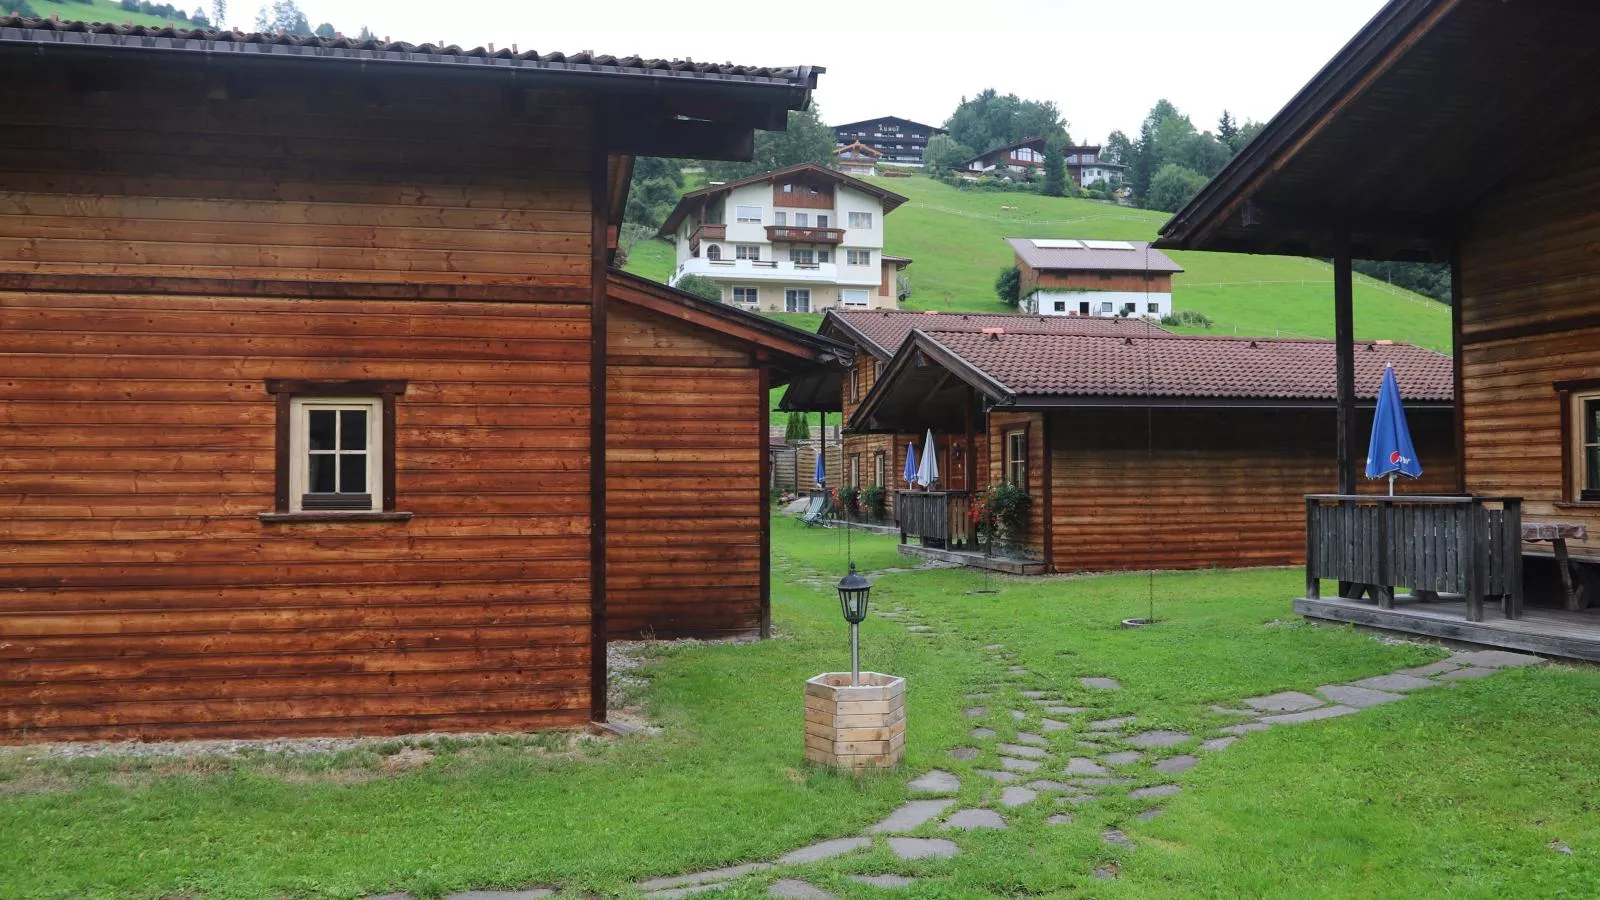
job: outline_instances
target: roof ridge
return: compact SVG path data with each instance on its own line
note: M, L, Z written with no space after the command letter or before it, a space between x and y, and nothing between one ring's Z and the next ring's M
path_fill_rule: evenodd
M1148 337L1169 340L1329 345L1337 343L1335 338L1287 337L1236 335L1204 335L1173 332L1161 329L1148 332ZM1082 332L1076 333L1043 330L1033 331L1018 330L1007 334L1061 338L1075 338L1120 340L1139 335L1126 335ZM1423 350L1448 358L1448 355L1411 342L1388 339L1360 339L1353 342L1355 346L1377 346L1410 348ZM933 325L923 331L948 331L952 333L964 333L963 329L943 328ZM1094 317L1066 317L1070 318L1098 318Z

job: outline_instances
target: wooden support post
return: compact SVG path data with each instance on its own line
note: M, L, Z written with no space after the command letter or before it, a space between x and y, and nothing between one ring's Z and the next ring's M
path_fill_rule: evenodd
M604 128L597 123L589 156L591 233L590 386L590 549L590 665L590 721L603 724L607 721L608 660L607 655L608 621L606 567L607 543L606 507L607 313L607 245L608 157L604 147Z
M1483 622L1483 604L1485 589L1485 561L1488 551L1485 529L1480 521L1482 509L1480 502L1475 501L1461 505L1465 521L1461 530L1462 538L1459 544L1457 558L1466 578L1467 620L1473 622Z
M1318 549L1321 537L1317 525L1317 512L1319 505L1318 501L1307 498L1306 503L1306 599L1315 600L1320 599L1320 578L1318 572Z
M1351 251L1347 240L1341 246L1334 262L1336 367L1336 394L1337 400L1336 433L1339 485L1339 494L1355 494L1355 460L1360 456L1356 442L1353 321L1353 283Z
M977 489L977 463L975 451L975 439L976 417L974 389L968 386L965 393L964 415L965 443L964 477L965 487L969 494L975 496Z
M770 371L765 365L758 369L758 424L757 433L761 486L757 504L760 527L760 576L759 593L760 615L760 638L765 639L771 638L771 459L769 433L770 405Z
M1460 243L1458 239L1452 247L1450 259L1453 378L1453 412L1455 467L1455 489L1458 494L1467 494L1467 485L1465 434L1465 412L1464 408L1462 334L1463 322L1462 317L1463 293Z

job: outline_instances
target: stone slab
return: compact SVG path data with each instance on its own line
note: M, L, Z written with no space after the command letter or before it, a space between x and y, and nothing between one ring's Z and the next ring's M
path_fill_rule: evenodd
M1046 820L1047 825L1059 825L1072 824L1073 818L1070 814L1060 813L1050 815Z
M1069 729L1070 724L1051 719L1046 718L1041 720L1041 725L1044 731L1049 732L1057 732Z
M756 862L742 864L678 876L659 878L641 882L636 885L640 890L649 891L699 885L717 881L728 881L752 873L772 868L772 863Z
M1008 674L1019 675L1027 675L1032 673L1024 667L1020 666L1012 666L1007 668Z
M409 893L403 892L398 893L390 893L382 895L372 895L362 899L364 900L416 900L415 896Z
M1164 784L1155 786L1137 789L1130 792L1129 796L1135 799L1145 799L1155 797L1169 796L1180 792L1181 788L1178 784Z
M1019 721L1026 719L1028 713L1018 710L1013 710L1009 713L1013 719Z
M1144 755L1141 751L1119 751L1100 756L1100 761L1105 764L1116 766L1128 765L1140 761Z
M1431 677L1462 667L1463 664L1456 662L1455 657L1420 666L1398 670L1398 674L1405 674L1420 677Z
M1027 788L1039 792L1065 792L1075 790L1069 785L1061 782L1045 779L1039 779L1025 783Z
M799 898L799 900L834 900L835 894L823 890L807 882L795 879L781 879L770 886L768 892L769 897L782 898Z
M668 898L677 898L717 891L725 890L732 886L730 882L717 882L706 884L654 891L646 894L646 897L661 900Z
M1256 710L1264 712L1297 712L1325 705L1325 700L1300 692L1289 691L1259 697L1245 698L1242 702Z
M1064 772L1069 775L1104 775L1109 774L1109 770L1094 760L1082 757L1074 757L1069 759Z
M928 633L933 632L933 628L926 625L909 625L905 627L907 631L915 633Z
M932 770L908 783L908 789L918 792L951 793L960 789L960 780L953 774L939 770Z
M1081 740L1076 742L1077 747L1097 753L1106 750L1107 746L1104 744L1092 741Z
M956 856L961 850L953 841L933 838L912 838L896 837L888 840L891 851L901 860L913 860L931 858L947 859Z
M1113 678L1098 676L1091 676L1089 677L1081 677L1079 680L1082 685L1091 689L1113 691L1121 690L1121 686L1119 682Z
M1032 773L1040 768L1041 764L1038 760L1019 759L1008 757L1000 757L1001 768L1014 772Z
M1047 756L1047 751L1036 746L1019 744L1001 743L996 746L999 752L1014 756L1037 759Z
M1102 840L1105 844L1127 848L1134 848L1135 844L1125 833L1118 829L1112 828L1107 828L1102 833Z
M1363 709L1404 699L1404 695L1351 685L1321 685L1317 691L1333 703Z
M1200 746L1202 750L1210 751L1214 752L1226 749L1239 739L1237 736L1228 736L1204 741Z
M952 758L963 761L975 759L981 755L981 750L973 747L957 747L950 751Z
M1259 731L1267 730L1270 726L1257 722L1249 722L1230 726L1222 727L1219 731L1236 736Z
M963 809L953 814L940 826L942 830L967 830L986 829L1005 830L1007 826L1003 819L995 811L986 809Z
M1164 813L1165 808L1160 806L1155 806L1141 812L1136 815L1136 819L1143 821L1149 821L1158 817Z
M1358 712L1357 708L1339 705L1300 712L1264 717L1258 721L1270 725L1296 724L1341 716Z
M969 693L965 695L965 699L976 702L991 699L994 694L987 692L977 692L975 693Z
M1005 788L1000 799L1001 804L1009 808L1015 808L1031 802L1037 798L1037 792L1028 788L1014 786Z
M988 712L987 707L981 706L976 706L964 710L964 715L969 718L977 718L986 716Z
M953 799L910 800L895 810L886 818L868 829L869 833L894 833L910 831L936 818L957 802Z
M1471 680L1486 677L1495 673L1497 669L1480 667L1467 667L1448 672L1438 676L1439 680L1446 681Z
M1137 734L1125 739L1125 743L1138 747L1147 749L1173 746L1182 743L1191 739L1191 735L1185 732L1165 730L1155 730Z
M994 737L997 732L988 728L980 727L969 730L969 736L980 739Z
M1122 786L1134 783L1134 779L1122 777L1086 777L1074 779L1074 784L1083 788L1094 790Z
M475 890L455 893L447 895L443 900L531 900L554 896L556 891L546 888L527 889L511 891L491 890Z
M1546 660L1534 655L1501 650L1486 649L1461 654L1454 657L1454 661L1469 666L1495 669L1502 668L1545 664Z
M1354 686L1382 691L1403 692L1419 689L1438 686L1438 682L1400 673L1376 676L1352 682Z
M1018 732L1016 739L1018 743L1039 746L1048 746L1050 741L1039 735L1027 732Z
M1089 722L1086 727L1091 730L1114 730L1119 729L1123 726L1132 723L1137 720L1135 716L1124 716Z
M1001 783L1007 783L1019 780L1020 776L1013 772L1003 771L983 770L976 770L978 774L986 777Z
M1187 771L1197 765L1198 757L1184 754L1170 757L1158 761L1152 766L1156 771L1168 774L1175 774Z
M804 864L829 859L849 853L871 844L871 839L867 837L848 837L824 841L792 851L778 858L778 864L785 865Z
M997 643L993 643L985 646L985 649L993 651L994 650L1000 650L1004 649L1005 644Z
M1238 716L1255 716L1257 711L1249 709L1240 709L1211 704L1210 709L1214 712L1225 715Z
M881 874L877 875L851 875L846 877L853 882L884 889L891 889L907 887L916 883L916 878L891 874Z
M1088 707L1056 705L1048 705L1044 707L1044 712L1054 715L1066 715L1068 716L1086 712Z
M1028 690L1023 690L1020 695L1026 698L1035 700L1052 699L1059 697L1054 691Z

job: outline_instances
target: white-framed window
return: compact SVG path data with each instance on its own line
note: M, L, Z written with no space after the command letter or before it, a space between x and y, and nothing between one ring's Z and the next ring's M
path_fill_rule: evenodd
M848 226L851 228L862 228L869 229L873 227L873 215L869 212L855 212L853 211L848 213Z
M382 428L383 399L376 397L297 397L291 400L290 461L290 512L382 510L383 461Z
M714 261L721 260L721 246L713 243L707 245L705 253L707 259Z
M785 289L785 312L792 313L808 313L812 310L810 304L811 294L810 289Z
M850 289L841 289L841 302L843 306L865 308L870 307L870 292L866 289L848 288Z
M736 259L757 260L761 259L760 251L761 249L759 245L742 245L736 245Z
M831 262L831 251L827 249L817 249L817 261L820 263L827 263Z
M741 205L735 207L735 217L736 223L743 224L762 224L763 208L760 206L747 206Z
M1005 457L1004 476L1006 483L1027 489L1027 444L1028 432L1024 430L1013 430L1005 433Z
M751 286L736 286L732 288L733 301L737 304L749 306L759 306L759 291L757 287Z
M886 454L882 451L877 451L874 456L874 475L873 485L882 487L886 485Z
M791 248L789 251L789 258L792 263L807 265L811 265L816 263L815 251L811 249L805 249Z
M787 213L784 211L775 211L774 216L774 224L777 226L787 226Z
M801 212L796 212L794 215L794 225L797 227L809 227L809 214Z
M829 227L830 216L826 214L817 214L816 221L816 227L821 228L825 228Z
M872 251L864 249L860 250L854 249L847 249L847 264L854 265L868 266L872 264Z
M1113 303L1109 301L1101 303L1100 313L1104 315L1109 315L1113 314L1114 308Z
M1059 313L1066 312L1066 301L1058 300L1053 302L1053 310Z
M1563 430L1569 434L1572 445L1568 450L1572 459L1567 500L1579 502L1600 502L1600 390L1594 390L1593 384L1583 384L1586 390L1568 395L1569 408L1564 412L1570 417Z
M1160 310L1160 306L1159 302L1149 302L1147 305L1147 312L1150 314L1159 314Z

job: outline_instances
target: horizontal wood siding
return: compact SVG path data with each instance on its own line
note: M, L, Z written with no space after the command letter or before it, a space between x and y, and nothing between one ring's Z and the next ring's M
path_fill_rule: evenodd
M1177 569L1302 564L1305 551L1305 493L1336 490L1334 412L1231 411L1156 411L1148 418L1143 410L1083 410L1049 414L1052 433L1053 564L1058 571L1109 571L1135 569ZM1397 490L1409 493L1445 493L1454 483L1452 427L1448 412L1411 409L1408 420L1426 475L1417 482L1402 481ZM1386 482L1357 479L1362 492L1386 492ZM1357 428L1368 434L1371 413L1358 414Z
M1522 496L1524 520L1587 523L1590 536L1586 542L1570 542L1572 553L1600 558L1600 504L1569 504L1562 492L1563 448L1560 404L1553 385L1558 381L1600 379L1600 165L1600 137L1590 130L1589 135L1542 155L1541 173L1518 181L1518 189L1498 192L1494 200L1474 215L1462 246L1463 344L1461 349L1467 485L1471 493Z
M1001 483L1004 479L1004 461L1006 450L1005 433L1021 429L1028 429L1028 476L1026 490L1031 499L1028 511L1027 533L1024 537L1023 550L1030 556L1043 559L1045 555L1045 517L1046 513L1045 480L1045 434L1043 426L1043 413L1009 413L991 412L988 417L987 446L988 477L984 485Z
M758 633L761 622L761 518L767 512L760 474L767 432L759 423L766 399L759 396L759 374L749 353L709 339L694 329L612 303L608 316L607 439L607 609L609 638L712 637Z

